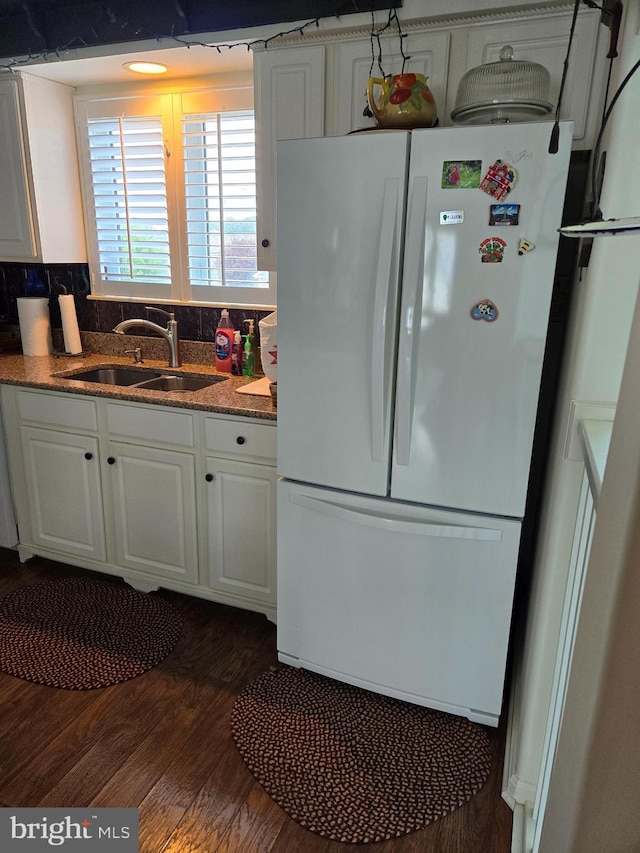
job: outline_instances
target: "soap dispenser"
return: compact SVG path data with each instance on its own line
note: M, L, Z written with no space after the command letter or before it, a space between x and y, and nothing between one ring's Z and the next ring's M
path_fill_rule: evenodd
M242 372L244 377L253 377L254 373L254 363L253 350L251 338L252 336L250 332L242 336L244 339L244 344L242 358Z
M251 336L252 349L253 353L253 364L254 376L263 375L264 371L263 372L260 350L259 337L256 329L254 320L251 319L247 321L249 325L249 332Z

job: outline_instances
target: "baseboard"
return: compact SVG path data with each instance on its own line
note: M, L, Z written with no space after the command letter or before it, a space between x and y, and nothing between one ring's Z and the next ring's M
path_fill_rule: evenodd
M518 803L514 808L512 828L511 853L531 853L533 841L533 829L534 831L531 803L522 804Z
M520 729L520 692L521 669L517 662L513 667L511 679L505 747L501 796L513 811L517 806L535 801L537 785L520 779L517 772L518 748Z

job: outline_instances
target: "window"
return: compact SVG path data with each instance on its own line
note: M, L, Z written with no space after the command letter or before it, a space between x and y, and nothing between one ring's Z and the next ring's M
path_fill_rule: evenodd
M94 295L126 299L209 304L267 306L275 305L275 292L268 273L257 269L255 131L250 89L97 99L83 98L76 100L92 289Z

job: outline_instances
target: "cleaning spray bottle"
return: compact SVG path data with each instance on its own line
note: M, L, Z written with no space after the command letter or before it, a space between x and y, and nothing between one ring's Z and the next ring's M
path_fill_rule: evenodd
M215 363L217 371L222 372L230 373L232 364L232 352L234 337L234 329L230 319L228 309L224 308L221 312L221 318L215 333Z

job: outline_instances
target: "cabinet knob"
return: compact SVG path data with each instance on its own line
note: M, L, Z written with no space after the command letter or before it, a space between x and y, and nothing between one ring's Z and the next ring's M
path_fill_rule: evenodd
M111 465L115 464L116 460L115 457L110 456L107 458L107 462L110 466Z
M266 238L261 241L262 248L263 247L265 248L269 247L270 243L270 241Z
M245 442L245 437L243 436L238 436L236 439L237 444L239 445L243 445Z
M208 472L205 476L205 480L208 482L212 482L215 478L213 474L209 473Z
M83 455L86 460L90 460L93 458L93 454L91 452L87 452Z

